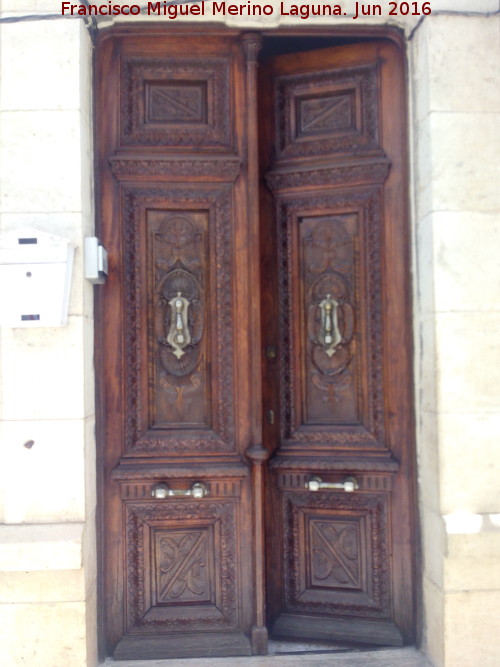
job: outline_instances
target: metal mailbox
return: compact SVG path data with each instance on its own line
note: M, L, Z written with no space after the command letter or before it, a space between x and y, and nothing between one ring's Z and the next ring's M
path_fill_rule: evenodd
M49 327L66 325L67 321L74 252L74 248L68 239L31 229L24 229L13 232L5 233L0 236L0 325L7 327Z

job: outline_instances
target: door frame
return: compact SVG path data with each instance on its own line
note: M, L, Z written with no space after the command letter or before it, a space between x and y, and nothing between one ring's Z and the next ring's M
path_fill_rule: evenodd
M103 465L105 440L104 435L105 414L103 408L104 383L102 373L96 372L96 400L97 494L97 564L98 632L99 654L101 658L107 658L105 644L103 585L104 551L103 532L105 528L103 513L103 490L104 486ZM413 581L414 595L414 641L420 641L421 611L421 564L418 556L419 552L417 477L414 412L415 408L413 373L413 334L411 324L408 324L406 350L409 361L408 367L412 374L408 382L412 397L411 408L412 422L407 431L411 441L408 451L411 455L412 479L409 483L409 492L413 499L409 520L413 537L412 566L416 574ZM400 51L406 72L406 42L402 30L390 27L333 28L325 27L305 29L293 26L268 30L260 33L265 39L294 38L319 38L333 40L368 41L385 39L394 43ZM404 153L401 157L402 181L405 185L403 200L405 209L401 211L404 228L405 243L404 276L408 307L406 317L408 322L412 323L411 227L409 201L408 99L409 91L407 75L402 95L406 103L402 120L404 131ZM100 32L97 37L98 41L110 36L152 34L166 37L183 35L200 36L207 34L226 36L242 34L246 31L209 23L195 26L177 25L166 28L143 24L110 27ZM106 318L101 288L95 291L95 369L103 369L103 349L101 343L101 332ZM96 150L95 165L96 232L99 237L103 217L99 162ZM94 115L98 113L94 97ZM94 54L94 73L96 68L96 59ZM98 83L94 78L94 90Z

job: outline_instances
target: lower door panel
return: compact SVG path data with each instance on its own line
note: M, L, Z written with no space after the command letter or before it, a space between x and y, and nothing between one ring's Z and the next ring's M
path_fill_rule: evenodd
M241 573L239 552L241 480L193 482L189 479L177 479L166 482L122 483L122 510L126 539L126 583L125 599L127 631L113 654L117 659L250 654L250 642L241 630Z
M280 509L283 527L283 606L273 626L273 634L294 637L332 639L394 645L403 645L402 635L392 620L391 593L390 523L389 518L391 476L356 476L353 480L357 487L353 492L319 489L315 491L308 490L309 480L323 484L341 484L346 475L333 474L313 475L283 472L278 474L278 485L280 489Z

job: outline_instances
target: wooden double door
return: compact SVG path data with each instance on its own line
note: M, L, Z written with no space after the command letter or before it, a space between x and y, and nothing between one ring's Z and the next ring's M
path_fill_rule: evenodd
M385 39L325 47L325 38L305 39L222 31L212 34L154 30L150 27L107 32L98 39L96 62L96 102L99 234L109 253L108 284L97 289L97 355L101 570L100 575L103 651L121 659L266 653L268 636L399 645L414 639L412 419L407 220L405 202L404 70L399 46Z

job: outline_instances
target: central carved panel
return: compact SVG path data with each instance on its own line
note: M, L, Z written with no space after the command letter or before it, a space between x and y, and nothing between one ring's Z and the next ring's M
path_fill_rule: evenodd
M155 550L156 598L158 603L165 603L178 604L183 602L214 603L214 577L212 556L214 551L213 534L210 529L185 531L155 531Z
M125 313L127 324L125 340L125 391L127 410L125 429L125 445L128 452L188 453L231 451L234 447L234 421L232 295L231 287L232 265L231 215L230 186L191 187L131 188L124 193L124 243Z
M308 574L308 587L359 589L362 584L360 566L360 559L362 555L360 548L359 522L326 521L310 518L308 522L307 532L311 557Z
M380 205L376 188L315 197L313 205L310 198L282 196L278 208L280 222L279 226L280 298L281 375L280 380L282 427L282 448L291 447L303 448L306 444L321 449L336 447L384 447L382 348L382 313L380 249Z
M154 314L156 346L155 378L151 384L155 395L155 412L152 426L174 427L178 425L209 426L210 420L206 390L206 352L205 301L204 288L209 282L207 247L207 214L194 211L183 211L166 214L151 212L148 218L149 239L151 260L150 291L154 294L155 310Z
M298 128L297 136L304 136L309 134L322 133L343 130L353 127L353 95L339 93L336 95L326 95L317 97L305 98L297 98L296 103L296 113L298 121Z
M354 313L353 303L355 290L355 242L357 235L357 218L352 215L334 217L304 218L300 224L301 247L305 300L303 306L308 328L306 362L306 410L303 423L349 423L359 420L356 390L357 361L353 353Z
M157 84L146 82L146 122L169 123L207 123L207 87L206 82L196 82L190 83L186 82Z

